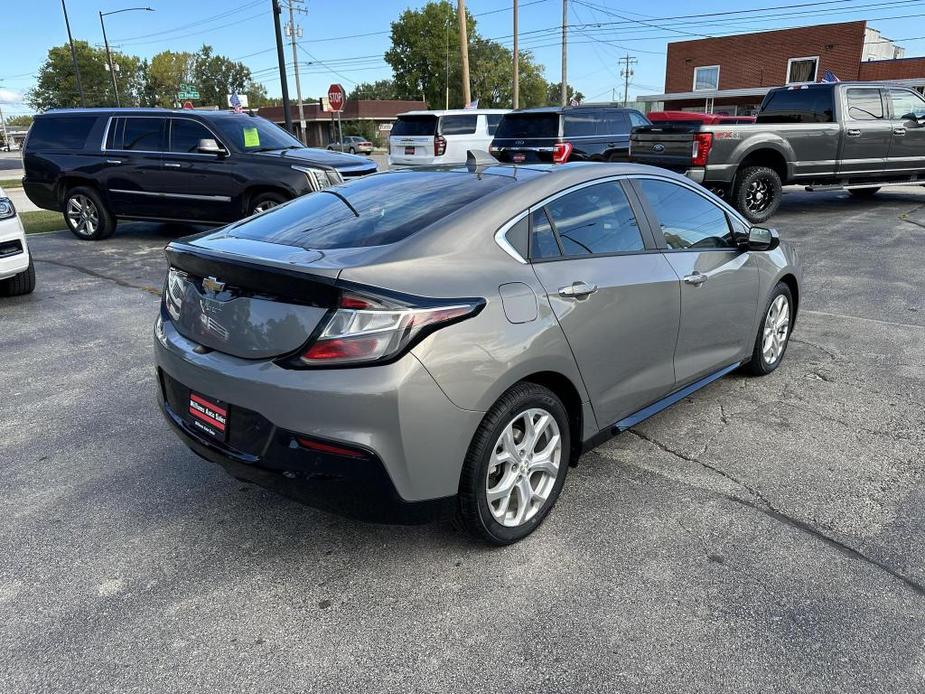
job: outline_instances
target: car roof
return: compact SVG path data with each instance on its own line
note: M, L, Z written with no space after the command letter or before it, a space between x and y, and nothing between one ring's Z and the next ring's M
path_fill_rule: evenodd
M581 104L574 106L570 105L564 106L549 106L526 108L510 111L511 114L552 113L561 113L573 111L606 109L617 111L633 111L637 109L626 108L609 102L603 103L595 103Z
M214 119L238 117L260 117L255 113L237 113L231 110L213 111L190 109L144 108L139 107L117 108L78 108L54 109L35 116L37 118L43 118L51 116L70 115L109 115L113 116L124 115L175 116L196 116L208 119Z
M504 114L510 112L510 109L449 109L447 110L416 110L399 113L397 117L406 116L431 116L460 115L485 114Z

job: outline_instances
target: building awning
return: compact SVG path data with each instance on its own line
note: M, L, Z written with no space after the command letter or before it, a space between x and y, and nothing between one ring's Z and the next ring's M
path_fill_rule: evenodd
M638 96L637 100L645 103L690 100L701 100L746 97L764 97L773 87L765 87L719 90L699 90L695 91L652 95Z

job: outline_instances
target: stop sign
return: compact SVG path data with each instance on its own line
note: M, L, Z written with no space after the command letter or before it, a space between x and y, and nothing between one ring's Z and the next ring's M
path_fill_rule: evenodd
M183 103L182 108L188 110L192 110L194 107L191 101L188 100Z
M330 84L328 91L328 97L332 111L337 112L343 111L345 100L345 92L343 88L340 84Z

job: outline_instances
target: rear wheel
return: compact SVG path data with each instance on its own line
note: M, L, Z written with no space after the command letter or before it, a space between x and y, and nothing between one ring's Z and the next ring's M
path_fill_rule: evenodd
M774 371L782 360L788 344L793 316L793 301L791 291L787 284L781 282L776 285L767 304L764 317L759 327L751 359L746 368L748 372L754 375L766 375Z
M286 199L282 194L269 192L256 195L251 201L250 211L249 214L252 215L264 212L283 203Z
M849 195L855 198L865 199L872 197L880 190L879 186L875 187L853 188L848 190Z
M112 236L116 228L116 219L105 206L97 191L88 187L77 187L72 189L66 194L64 202L64 216L67 227L78 238L84 240L102 240Z
M459 493L459 517L463 526L473 535L496 545L511 544L529 535L543 522L559 496L566 477L571 443L567 412L560 399L547 388L531 383L520 383L508 390L486 414L470 445L462 472Z
M5 296L17 296L31 293L35 289L36 279L33 258L32 260L31 255L28 267L25 271L5 280L0 281L0 295Z
M752 166L744 169L738 173L733 187L732 202L735 208L752 223L764 222L774 214L779 207L782 194L782 185L781 180L777 172L770 168L761 166Z

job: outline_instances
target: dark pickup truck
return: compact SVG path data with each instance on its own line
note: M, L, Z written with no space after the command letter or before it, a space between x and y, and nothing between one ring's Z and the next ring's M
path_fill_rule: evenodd
M884 184L925 185L925 100L917 91L894 85L869 83L823 83L771 89L761 105L755 125L691 125L660 123L633 129L630 144L630 160L679 171L725 198L750 221L758 224L768 219L780 205L782 185L799 184L811 189L847 189L853 196L871 196Z

